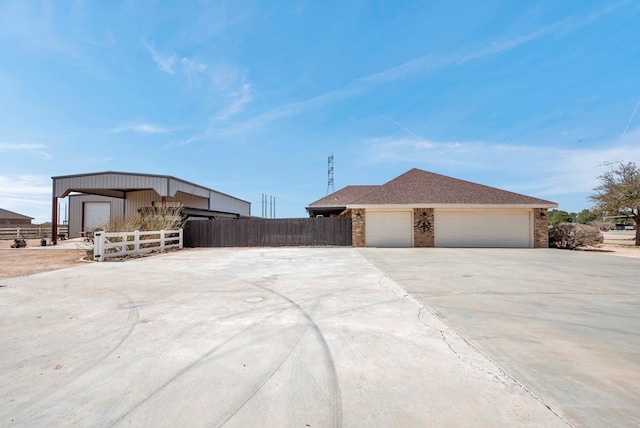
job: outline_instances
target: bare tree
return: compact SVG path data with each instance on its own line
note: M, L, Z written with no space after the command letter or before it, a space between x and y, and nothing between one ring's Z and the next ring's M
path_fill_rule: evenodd
M589 196L590 200L594 202L598 211L611 215L624 215L634 220L636 225L635 245L640 247L640 168L633 162L629 162L620 164L611 170L599 176L600 185L594 188L594 193Z

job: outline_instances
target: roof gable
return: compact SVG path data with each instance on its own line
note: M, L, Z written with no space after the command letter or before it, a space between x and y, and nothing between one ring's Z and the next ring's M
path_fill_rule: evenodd
M364 196L381 187L377 185L357 185L355 186L347 186L310 204L309 207L345 207L349 204L353 203Z
M24 215L0 208L0 219L29 219L33 220L33 217L26 216Z
M521 205L558 206L553 202L544 200L479 184L450 177L414 168L363 196L349 205L398 205L421 204L442 204Z

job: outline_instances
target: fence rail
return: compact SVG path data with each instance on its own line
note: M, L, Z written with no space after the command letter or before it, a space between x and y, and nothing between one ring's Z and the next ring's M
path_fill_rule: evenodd
M352 246L351 218L324 218L265 219L204 220L188 222L185 231L185 247L239 247L262 246L272 247L281 246Z
M0 228L0 240L27 239L40 239L43 237L51 239L52 230L51 226L29 226L25 227L20 227ZM59 238L64 237L68 237L68 225L58 225L58 232Z
M138 255L149 252L158 251L163 251L173 248L183 248L183 229L178 230L160 231L109 232L97 231L94 235L94 260L102 262L109 258L123 257L130 255Z

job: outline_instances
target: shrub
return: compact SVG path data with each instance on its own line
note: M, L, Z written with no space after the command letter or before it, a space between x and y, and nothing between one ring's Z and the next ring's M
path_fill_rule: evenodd
M574 250L579 247L594 246L602 244L603 238L598 228L591 226L573 223L562 223L549 226L549 247Z
M139 214L124 218L110 223L103 228L106 232L131 232L136 230L143 231L170 230L176 230L184 227L184 221L179 208L169 207L155 207L140 210Z

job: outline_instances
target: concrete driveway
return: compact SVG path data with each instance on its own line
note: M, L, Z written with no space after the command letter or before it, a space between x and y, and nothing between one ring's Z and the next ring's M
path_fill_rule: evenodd
M362 256L387 256L389 266L429 266L428 260L454 253L413 251L361 251L349 248L287 248L279 249L226 249L188 250L123 262L96 263L45 273L0 280L0 425L5 426L85 426L100 427L123 426L339 427L510 426L568 426L557 412L566 408L535 390L552 404L552 409L474 348L412 298L387 275ZM417 272L421 278L434 278L438 291L447 294L450 279L457 288L483 264L445 269L432 263L434 275ZM531 390L535 389L525 363L519 371L508 369ZM616 302L632 300L621 285ZM628 401L618 400L621 393L612 398L625 413ZM637 268L619 260L618 265L637 275ZM447 323L474 312L465 308ZM614 375L628 366L607 365ZM637 370L627 373L627 383L637 378ZM615 350L634 348L616 342ZM616 330L618 317L606 326ZM550 276L554 269L540 265ZM573 394L589 394L576 388ZM576 279L560 275L571 283Z
M365 249L360 252L440 318L555 411L572 424L578 426L640 426L640 259L610 256L606 254L557 250L455 249L405 249L401 250Z

